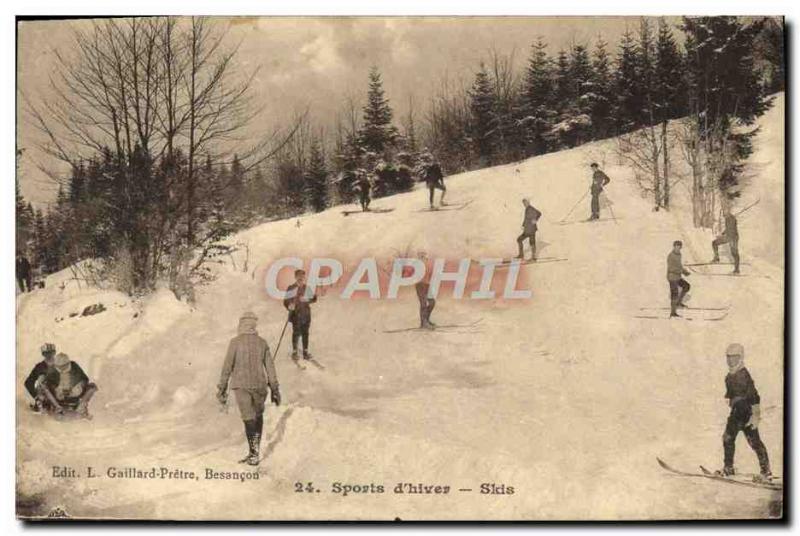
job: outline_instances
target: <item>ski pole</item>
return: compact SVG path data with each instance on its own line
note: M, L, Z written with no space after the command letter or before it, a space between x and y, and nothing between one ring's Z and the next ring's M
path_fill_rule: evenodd
M277 356L283 338L287 327L289 322L289 318L287 315L287 319L284 325L275 350L274 355Z
M759 203L760 199L760 198L754 202L746 207L735 214L734 215L734 216L738 216L745 212Z
M610 200L605 192L604 191L604 196L606 199L608 205L608 209L610 213L615 224L618 224L617 220L614 214Z
M587 189L583 194L580 199L576 202L567 214L559 221L563 222L571 215L574 210L585 198L588 193L589 193L590 189Z

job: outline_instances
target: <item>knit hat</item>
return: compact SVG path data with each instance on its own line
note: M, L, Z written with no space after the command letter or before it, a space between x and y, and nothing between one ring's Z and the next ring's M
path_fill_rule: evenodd
M258 320L258 317L251 311L246 311L241 315L240 320L248 319L257 320Z
M726 355L737 355L743 358L744 356L744 349L742 344L738 343L732 343L728 345L726 351Z
M54 366L59 369L64 369L69 366L71 362L69 356L62 352L55 355Z
M54 344L49 342L42 345L40 350L43 355L48 354L55 354L56 350L56 348Z

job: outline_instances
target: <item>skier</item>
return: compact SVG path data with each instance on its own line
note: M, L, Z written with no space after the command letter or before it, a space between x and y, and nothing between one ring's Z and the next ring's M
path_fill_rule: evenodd
M723 233L712 241L712 246L714 254L713 258L711 262L716 263L720 262L718 249L720 245L729 244L730 252L734 262L734 267L733 274L740 274L740 260L738 248L738 226L736 217L730 212L730 207L726 205L724 209L724 221L725 227Z
M734 464L735 442L739 432L743 432L750 446L756 454L760 465L760 481L770 482L772 478L767 450L760 437L758 430L760 419L760 396L748 371L744 364L744 350L742 344L732 343L726 348L726 358L729 371L725 378L726 392L725 396L731 409L722 438L724 453L724 467L716 473L722 476L731 476L735 474Z
M356 184L359 196L359 201L363 212L369 211L369 206L371 199L371 195L372 183L367 173L360 169L357 173L357 180Z
M441 189L440 206L445 206L444 197L446 193L446 188L444 182L444 176L440 165L429 152L423 155L423 177L427 185L429 192L429 199L430 209L434 211L434 193L436 189Z
M32 289L32 272L30 263L21 251L16 254L16 278L21 292L30 292Z
M40 348L43 360L36 364L26 379L24 385L27 391L34 400L31 407L35 412L39 412L44 409L46 402L46 396L42 389L47 374L53 366L56 353L56 349L54 343L46 343Z
M521 201L525 207L524 218L522 224L523 232L517 238L518 247L519 253L517 258L524 259L523 250L524 239L528 238L531 248L531 260L536 262L536 242L535 237L537 230L537 225L538 219L542 216L541 212L531 205L529 199L525 198Z
M306 295L306 272L303 270L295 270L295 277L296 282L287 288L287 292L295 291L294 295L285 299L283 303L286 308L289 312L289 320L292 324L292 344L293 346L292 359L298 360L298 343L302 338L303 354L303 358L307 360L311 360L312 356L309 352L309 332L311 320L311 313L310 304L317 302L316 291L310 299Z
M679 316L676 311L677 307L686 307L682 300L691 288L689 283L683 279L684 275L688 276L691 273L683 267L681 254L682 244L681 240L676 240L673 244L673 248L667 258L667 278L670 286L671 308L670 318Z
M91 418L88 411L88 405L98 388L89 378L77 362L71 361L68 355L62 352L57 354L54 359L53 366L48 371L45 377L41 388L45 396L45 402L44 407L49 411L61 415L68 411L85 418Z
M228 388L232 390L243 421L249 450L247 456L238 462L255 466L260 463L260 445L263 429L263 416L268 389L271 401L276 405L280 405L281 400L277 375L272 357L267 342L257 334L257 316L251 312L245 312L239 320L238 333L230 342L222 368L218 389L217 397L221 404L226 405Z
M610 178L602 171L600 171L597 163L592 163L590 166L593 172L592 179L592 183L590 187L591 195L591 213L590 220L597 220L599 217L600 208L599 197L605 186L610 182Z
M415 284L415 288L419 302L419 306L420 328L429 329L435 329L436 325L429 319L435 306L435 300L427 295L430 287L430 271L426 265L425 274L421 280ZM422 262L427 264L427 256L425 252L420 251L417 256Z

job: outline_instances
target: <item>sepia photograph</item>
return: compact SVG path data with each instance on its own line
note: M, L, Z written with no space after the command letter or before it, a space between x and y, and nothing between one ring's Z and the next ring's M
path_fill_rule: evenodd
M610 16L16 16L15 207L16 348L14 382L15 511L17 520L454 522L785 521L784 471L787 460L786 310L786 66L784 17L771 15Z

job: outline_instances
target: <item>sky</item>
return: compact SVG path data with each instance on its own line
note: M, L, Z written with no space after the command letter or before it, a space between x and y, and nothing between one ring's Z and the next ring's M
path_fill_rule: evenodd
M445 77L468 84L482 61L488 59L491 49L503 54L513 53L519 72L527 59L531 44L540 37L547 43L551 54L577 43L593 46L599 36L608 42L611 54L626 28L635 31L640 23L638 17L390 17L368 18L326 17L237 17L215 19L227 29L228 45L238 46L237 67L243 73L259 69L253 85L255 99L264 109L258 120L265 132L288 121L293 113L308 109L316 123L329 128L349 97L361 104L365 100L370 66L377 66L381 72L385 91L395 112L395 122L406 115L412 101L417 122L423 119L427 103ZM49 97L48 79L56 66L55 49L68 56L73 52L72 35L74 27L88 26L88 21L24 21L19 23L17 44L18 146L26 148L20 167L20 183L23 195L39 206L53 199L58 187L38 169L37 163L51 165L36 147L40 138L21 109L22 95L35 102ZM679 22L677 17L668 17L671 23Z

